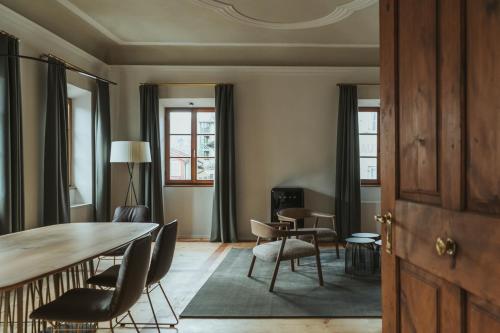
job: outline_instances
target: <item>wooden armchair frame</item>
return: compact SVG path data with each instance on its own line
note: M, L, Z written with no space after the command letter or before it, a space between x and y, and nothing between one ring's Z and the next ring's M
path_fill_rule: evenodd
M293 224L293 230L300 230L300 228L297 228L297 221L301 219L310 218L315 218L313 226L314 229L319 228L320 219L331 220L332 229L336 235L333 240L335 241L336 245L336 254L338 259L340 258L339 247L339 243L338 234L336 226L335 215L333 214L316 211L305 208L287 208L279 211L277 215L280 222L287 222ZM318 240L322 241L319 237L313 240L315 242Z
M265 223L255 220L251 220L252 233L257 237L256 246L260 245L262 239L272 239L274 238L281 239L281 245L278 253L272 278L269 289L270 293L273 291L280 265L281 261L291 260L291 270L294 271L294 259L300 258L300 256L283 259L283 253L288 238L289 240L292 236L311 235L314 240L313 244L315 248L315 255L317 268L317 272L320 286L324 286L320 256L320 252L317 237L317 231L309 230L310 231L290 230L291 222L279 222ZM257 257L253 255L247 276L251 277L254 265Z

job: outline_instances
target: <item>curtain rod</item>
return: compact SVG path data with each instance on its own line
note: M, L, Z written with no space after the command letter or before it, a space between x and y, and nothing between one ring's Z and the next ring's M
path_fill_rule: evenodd
M337 86L346 85L365 86L377 86L381 84L379 83L338 83Z
M108 83L113 85L117 85L118 84L114 82L90 73L82 69L72 65L66 62L63 62L65 69L75 72L81 75L85 76ZM8 55L2 54L0 57L9 57L25 59L32 60L48 64L50 62L47 60L35 57L22 55Z
M177 82L179 83L171 82L164 82L162 83L140 83L140 85L148 85L167 86L212 86L212 87L216 85L218 83L208 82L201 83L189 82Z
M55 59L61 62L65 65L66 69L79 73L81 75L95 79L101 81L106 82L113 85L117 85L117 83L106 79L91 73L81 68L66 61L65 60L54 55L49 53L50 54L45 54L41 55L41 58L47 58L47 62L48 64L48 59L51 58Z
M33 60L45 63L49 63L48 58L53 58L63 63L66 69L73 71L82 75L88 77L114 85L117 85L117 83L98 76L87 71L64 60L54 55L50 54L44 54L39 58L28 56L20 55L0 55L4 57L17 57L19 58ZM19 41L19 39L15 36L10 34L3 30L0 30L0 34L8 36L15 39ZM41 59L40 58L47 58L47 60Z

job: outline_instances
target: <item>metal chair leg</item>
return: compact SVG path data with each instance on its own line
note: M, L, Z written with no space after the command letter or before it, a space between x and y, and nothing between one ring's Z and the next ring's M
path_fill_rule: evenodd
M149 289L147 286L146 292L150 307L153 314L154 319L158 332L159 333L161 333L160 327L154 310L154 307L151 300L149 293Z
M112 320L109 321L110 327L110 329L112 333L114 333L114 327L112 321Z
M101 261L101 259L99 256L97 259L97 263L95 268L94 271L94 275L97 274L98 268Z
M175 319L175 323L173 324L169 324L170 327L175 327L179 322L178 318L168 298L166 293L163 288L160 282L158 282L159 287L163 294L167 303L168 303L170 309Z
M130 318L137 333L140 333L140 331L137 326L135 320L134 320L130 311L128 311L128 315Z

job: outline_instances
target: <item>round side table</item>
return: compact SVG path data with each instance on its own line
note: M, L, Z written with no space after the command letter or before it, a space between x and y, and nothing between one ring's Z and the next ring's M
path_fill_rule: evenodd
M358 233L354 233L350 236L352 237L363 238L371 238L375 240L379 239L380 237L380 235L376 233L369 233L362 232Z
M346 239L345 262L345 271L347 274L358 275L371 275L375 273L375 240L371 238L359 237L351 237Z

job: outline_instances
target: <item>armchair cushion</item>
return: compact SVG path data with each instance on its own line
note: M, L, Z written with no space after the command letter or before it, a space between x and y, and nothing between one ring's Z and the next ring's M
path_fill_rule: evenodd
M310 243L297 239L287 239L285 245L282 256L282 260L287 260L304 257L310 256L314 256L316 252L314 245ZM280 240L257 245L253 250L254 255L261 260L266 261L276 261L277 257L278 257L282 242L282 240Z

